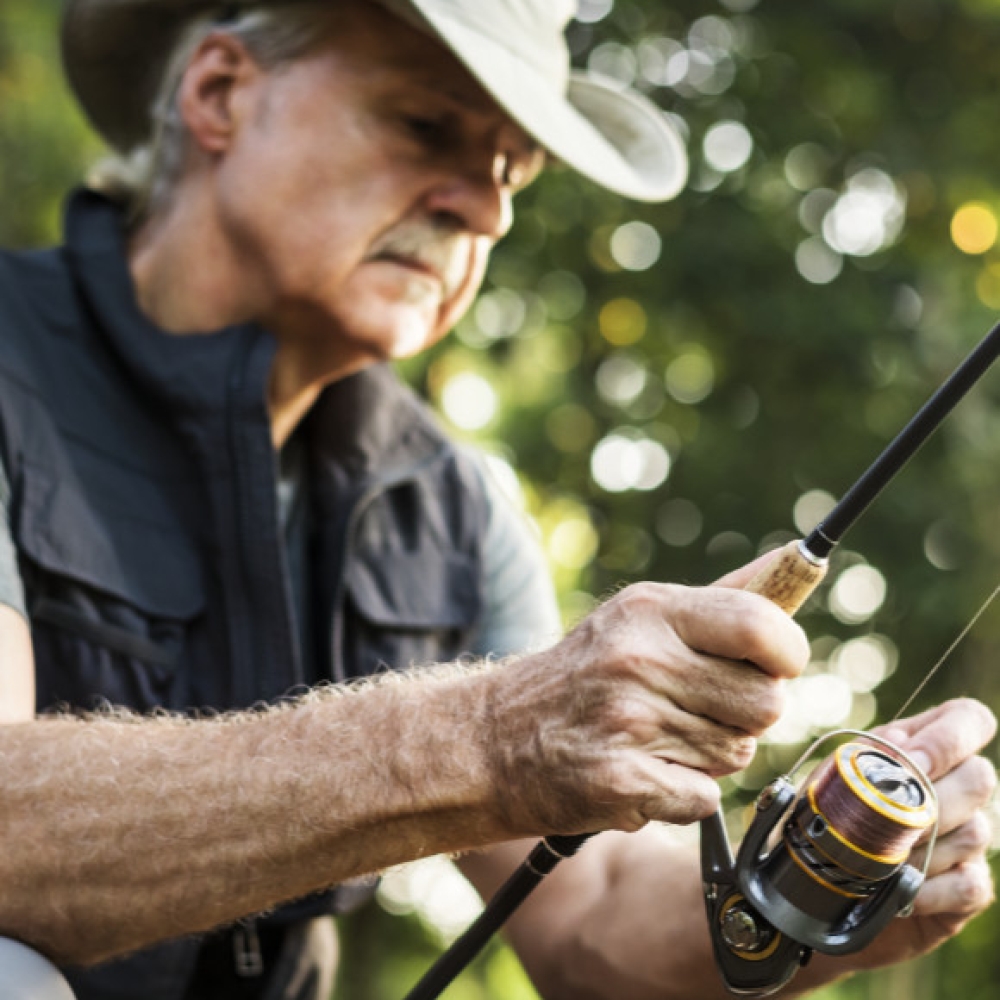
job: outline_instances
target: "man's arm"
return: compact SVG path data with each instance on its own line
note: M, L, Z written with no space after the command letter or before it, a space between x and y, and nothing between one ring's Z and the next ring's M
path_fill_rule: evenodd
M340 881L425 855L570 829L635 828L651 817L685 822L714 807L718 789L705 774L728 772L748 761L754 738L780 711L779 677L797 674L809 654L803 634L767 601L748 594L645 585L621 592L561 644L543 653L484 669L451 668L385 680L353 691L322 691L291 707L208 720L44 717L34 722L0 727L0 885L0 930L67 962L94 962L161 939L204 930ZM0 617L0 643L8 676L31 676L30 644L24 620L15 611ZM494 589L528 592L498 545L493 565ZM527 640L514 621L494 614L488 642ZM542 631L557 625L548 613Z
M34 663L30 635L26 620L25 597L18 569L17 558L9 527L10 487L2 461L0 461L0 724L27 721L34 716L35 706Z
M557 868L509 923L508 936L546 1000L610 1000L627 996L632 1000L719 1000L728 996L714 967L704 910L697 845L679 842L674 834L654 826L633 835L605 833L584 847L579 856ZM927 952L954 934L993 900L993 889L985 856L991 829L984 811L996 785L992 765L976 754L993 736L996 722L984 706L963 699L891 727L885 734L911 753L924 754L938 790L941 809L940 836L925 885L918 896L913 918L896 920L867 950L843 960L817 956L780 996L794 996L856 970L887 965ZM464 858L460 866L484 895L491 895L531 846L525 841ZM924 863L920 848L913 862Z
M321 692L292 707L202 721L50 718L0 727L0 885L0 931L65 962L93 962L161 939L206 929L349 878L430 854L468 849L519 837L608 828L635 829L651 818L688 823L715 808L719 790L709 776L744 767L754 750L754 738L781 713L780 678L797 675L808 659L808 644L799 629L765 599L739 591L644 584L623 590L552 649L486 669L451 668L384 681L350 693Z
M29 628L23 615L9 606L0 603L0 725L29 721L34 717L35 706L34 660Z

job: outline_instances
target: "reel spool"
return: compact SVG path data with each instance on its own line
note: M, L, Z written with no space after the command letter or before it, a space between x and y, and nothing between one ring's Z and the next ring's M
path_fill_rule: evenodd
M832 956L860 951L897 915L906 915L925 877L937 832L937 798L931 781L903 751L882 738L852 730L841 730L827 735L811 746L788 774L764 789L735 861L720 819L702 826L702 877L715 957L728 990L740 996L764 996L782 987L815 950ZM791 779L822 744L844 734L859 738L841 745L807 779L797 794ZM915 842L928 830L932 832L922 872L907 863Z

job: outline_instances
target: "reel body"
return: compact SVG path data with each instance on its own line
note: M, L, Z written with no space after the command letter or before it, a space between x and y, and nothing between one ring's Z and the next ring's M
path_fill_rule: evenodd
M702 877L715 958L726 985L736 995L764 996L782 987L815 950L835 956L864 949L894 917L908 911L925 875L907 863L911 849L923 832L937 827L937 803L932 783L902 751L882 739L853 731L839 731L813 745L787 777L777 779L759 795L753 819L734 860L720 817L716 816L702 824ZM843 744L811 774L797 794L790 777L823 741L844 733L865 739Z

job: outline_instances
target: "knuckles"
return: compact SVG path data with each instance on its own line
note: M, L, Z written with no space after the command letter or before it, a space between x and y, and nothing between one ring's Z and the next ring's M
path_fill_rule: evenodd
M996 771L992 763L982 756L976 756L967 761L963 768L963 778L969 797L979 805L984 805L990 801L996 791L997 779Z
M806 667L810 658L810 647L804 631L795 621L770 601L759 595L742 591L726 592L729 600L739 601L739 613L727 625L741 658L765 668L768 673L787 678L798 676Z
M662 617L663 613L678 603L679 595L685 588L672 584L662 584L649 581L642 581L630 585L621 591L607 603L606 607L616 609L629 621L649 616Z
M784 686L778 682L770 682L763 687L757 698L755 713L761 728L753 734L758 736L778 722L784 712L785 706L785 693Z
M987 816L981 812L977 812L972 818L959 832L961 844L971 855L978 855L984 853L990 846L992 839L992 826Z
M986 908L994 899L994 885L991 871L986 861L972 861L961 864L958 870L961 876L958 888L958 895L965 912L972 912Z
M997 732L997 719L993 712L983 703L975 699L967 697L961 697L949 702L949 707L953 712L967 717L967 721L962 725L971 727L974 731L983 735L984 741L989 741Z
M611 734L620 734L629 736L639 741L644 741L654 737L658 729L658 720L652 709L644 700L634 697L618 697L608 702L605 707L606 724Z
M757 742L755 738L747 736L738 739L733 742L731 758L732 770L735 771L743 770L751 764L756 754Z
M757 743L754 737L741 732L737 734L731 730L721 730L714 738L706 736L700 742L700 748L710 763L709 768L714 775L729 774L749 766L755 756Z

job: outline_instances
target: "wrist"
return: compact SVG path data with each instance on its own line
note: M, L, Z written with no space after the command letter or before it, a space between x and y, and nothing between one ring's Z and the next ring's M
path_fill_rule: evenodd
M345 825L354 832L368 827L379 841L402 851L405 856L385 859L384 864L391 865L420 856L479 847L509 838L497 801L495 774L490 761L490 723L494 686L492 667L444 665L392 676L345 697L333 696L325 713L326 745L333 739L339 751L345 747L345 726L360 739L351 754L351 780L336 784L350 795L340 814L353 817ZM372 789L374 796L358 795L360 789Z

